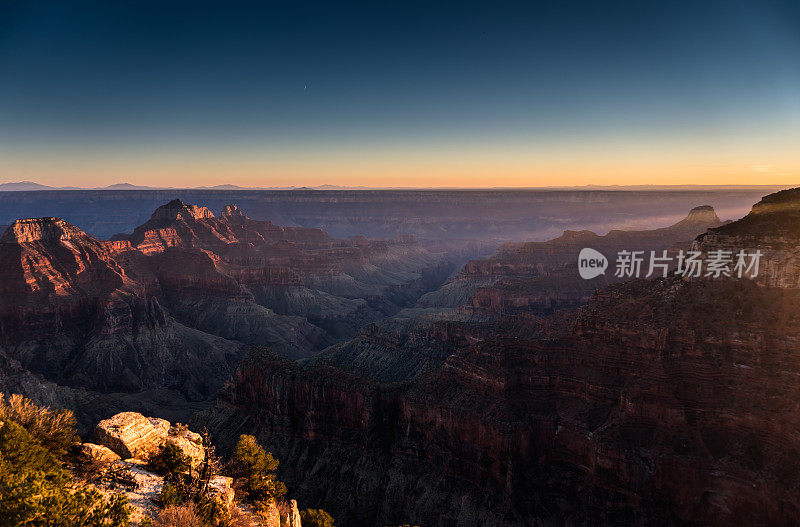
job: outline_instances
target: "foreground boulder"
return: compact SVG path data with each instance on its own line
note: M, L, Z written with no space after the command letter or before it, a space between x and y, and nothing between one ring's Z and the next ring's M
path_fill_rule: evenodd
M204 456L203 437L181 425L171 425L169 421L157 418L149 418L135 412L123 412L116 415L99 423L95 430L95 437L98 444L112 453L123 459L138 459L146 461L161 450L166 443L174 443L190 460L192 468L196 468L203 462ZM94 451L98 455L102 455Z
M233 479L230 477L217 475L210 479L208 486L208 493L211 498L219 501L226 509L231 510L234 505L235 493L233 486Z
M281 523L281 519L280 512L275 502L271 501L268 505L266 510L263 515L262 524L266 527L280 527Z
M159 509L158 500L164 484L163 476L153 473L148 466L151 457L161 452L165 445L171 443L179 447L182 453L188 457L194 470L204 461L205 453L203 437L180 424L172 425L164 419L146 417L136 412L123 412L101 422L96 426L95 435L98 444L86 443L80 446L84 457L114 466L114 477L112 483L105 483L107 491L122 491L128 498L133 508L132 519L135 523L156 516ZM218 475L211 478L208 485L208 497L218 501L227 511L236 508L232 478Z
M122 458L116 453L106 446L90 443L84 443L80 446L81 454L87 459L103 465L110 464L120 460Z
M124 459L134 458L139 459L146 459L160 450L167 438L170 427L169 422L159 419L149 419L136 412L123 412L100 422L95 429L95 438L99 444L107 447Z

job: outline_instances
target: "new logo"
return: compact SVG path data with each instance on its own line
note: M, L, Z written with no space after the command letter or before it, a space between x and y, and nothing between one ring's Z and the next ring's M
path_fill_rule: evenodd
M608 260L603 254L596 250L591 248L583 248L580 252L578 258L579 275L584 279L591 279L603 274L608 267Z

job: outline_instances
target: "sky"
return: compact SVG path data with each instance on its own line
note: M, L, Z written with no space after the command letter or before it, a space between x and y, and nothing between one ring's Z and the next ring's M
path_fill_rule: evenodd
M99 186L122 182L158 186L242 185L246 186L507 187L668 184L796 184L800 173L800 2L769 0L462 2L165 1L0 1L0 182L31 180L54 186Z

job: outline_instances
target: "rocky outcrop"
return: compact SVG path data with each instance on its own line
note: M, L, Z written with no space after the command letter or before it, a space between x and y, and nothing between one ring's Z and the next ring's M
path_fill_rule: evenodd
M123 459L136 458L146 460L158 452L168 443L175 444L190 461L192 468L197 468L203 462L205 454L202 437L182 426L172 426L167 420L156 418L147 418L137 412L122 412L102 421L96 426L94 435L97 442L104 448L112 451Z
M289 527L302 527L301 519L296 500L290 500L289 505L289 511L286 517L285 525Z
M183 427L175 426L171 426L168 430L166 438L166 443L170 443L176 445L180 450L189 460L193 469L199 467L204 460L205 452L202 436Z
M98 443L110 449L123 459L135 458L146 459L158 452L166 441L170 426L168 421L153 418L149 419L135 412L123 412L100 422L95 429L95 438Z
M217 500L224 506L230 510L234 505L235 495L232 478L218 475L211 478L208 485L208 494L210 498Z
M235 237L223 222L217 220L207 208L194 205L188 205L176 199L157 209L146 223L135 229L129 240L133 247L142 247L143 252L150 254L158 252L168 247L181 246L181 247L218 248L234 241Z
M59 218L43 218L38 220L34 219L19 220L7 228L0 239L0 243L26 243L50 241L68 241L73 238L77 238L85 235L77 228L71 225Z
M176 444L191 461L191 468L197 470L206 457L201 436L184 426L171 426L167 420L146 417L136 412L122 412L97 424L94 435L100 444L84 443L80 445L81 454L85 459L94 463L94 469L99 472L96 483L104 493L123 493L128 499L133 508L132 519L136 525L148 518L152 519L157 515L160 504L160 497L164 484L164 476L155 473L149 468L150 462L168 443ZM233 478L222 475L212 475L208 481L206 497L215 500L229 512L236 507ZM103 475L113 474L110 478Z
M726 251L732 261L730 267L732 271L738 260L737 254L742 251L749 255L757 250L762 253L757 269L745 270L744 275L763 285L784 288L800 289L800 231L796 228L800 221L800 189L792 189L779 192L765 197L753 207L750 213L739 221L710 230L696 239L692 249L703 253L706 258L711 251ZM746 260L746 266L751 262L749 256Z
M57 302L78 296L106 294L126 284L125 272L113 256L110 244L95 240L60 218L44 218L36 220L20 220L11 225L0 238L0 262L3 272L0 282L0 295L21 301L40 302Z
M264 527L281 527L281 517L277 505L273 500L268 505L266 510L263 514L263 521Z
M115 462L121 460L121 456L116 453L106 446L89 443L82 443L80 449L82 454L86 459L101 465L110 464Z

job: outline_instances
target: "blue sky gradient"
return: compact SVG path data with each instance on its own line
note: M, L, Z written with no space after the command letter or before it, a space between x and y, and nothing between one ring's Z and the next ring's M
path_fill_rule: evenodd
M626 183L638 173L642 183L744 183L749 174L773 177L768 183L783 183L800 173L800 160L790 149L800 138L800 2L730 0L682 2L347 2L0 2L0 181L34 177L48 183L115 183L122 176L144 185L168 177L174 185L228 182L244 184L329 183L401 186L409 178L449 186L475 186L483 172L488 185L607 184Z

